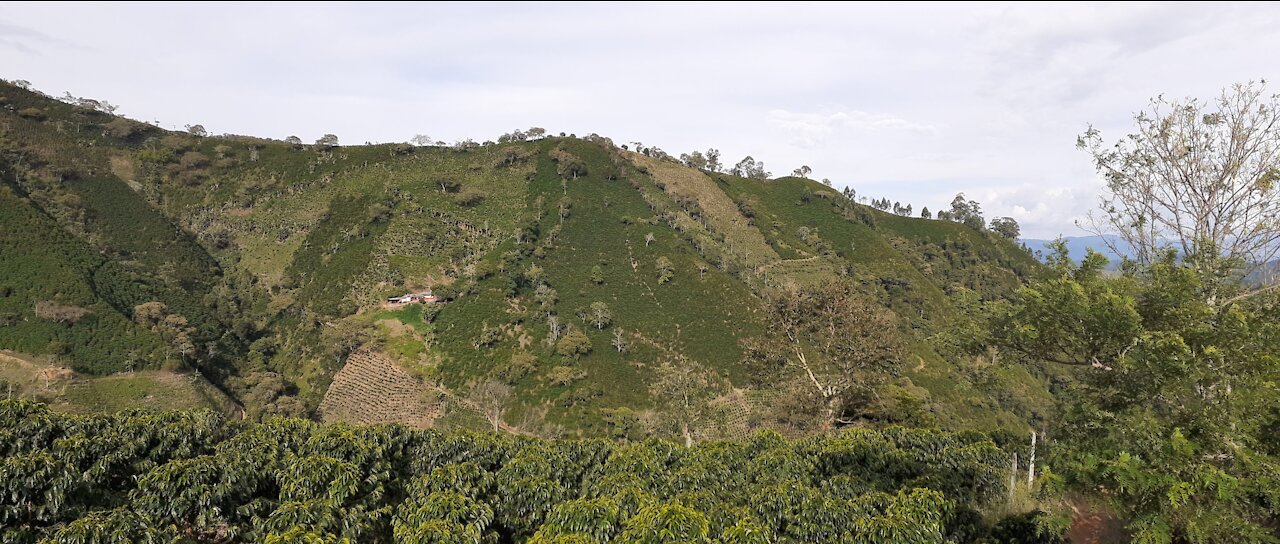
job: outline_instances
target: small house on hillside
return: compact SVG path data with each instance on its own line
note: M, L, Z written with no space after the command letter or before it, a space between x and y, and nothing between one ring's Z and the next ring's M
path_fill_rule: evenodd
M397 297L391 297L386 301L390 304L430 303L437 302L437 297L430 291L425 291L427 292L405 294Z

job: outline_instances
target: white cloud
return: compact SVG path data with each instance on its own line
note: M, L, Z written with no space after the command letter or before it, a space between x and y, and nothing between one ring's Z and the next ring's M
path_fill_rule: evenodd
M839 108L835 110L821 113L803 113L777 109L768 112L769 123L790 135L792 144L801 147L812 148L825 141L838 130L846 129L868 133L880 133L890 131L904 131L936 136L939 130L932 125L924 124L885 114L875 114L862 111Z

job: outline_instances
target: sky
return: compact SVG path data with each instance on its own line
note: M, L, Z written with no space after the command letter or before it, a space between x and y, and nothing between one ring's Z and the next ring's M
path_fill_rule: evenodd
M1233 83L1275 77L1280 64L1280 4L817 4L519 3L465 4L83 4L0 3L0 78L26 80L45 93L104 99L120 106L119 113L174 129L199 122L211 132L312 140L331 132L345 144L406 141L418 133L444 141L494 139L503 133L538 125L553 133L600 134L622 143L639 141L674 154L717 147L729 165L750 154L777 177L808 164L812 177L855 188L859 194L939 210L959 191L982 204L986 217L1013 216L1027 237L1088 234L1074 224L1096 206L1103 186L1087 155L1075 148L1076 137L1093 124L1111 141L1133 128L1132 116L1156 96L1211 98Z

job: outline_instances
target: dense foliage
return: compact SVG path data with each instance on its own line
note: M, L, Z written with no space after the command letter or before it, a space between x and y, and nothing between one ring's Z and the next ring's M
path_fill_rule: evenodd
M890 428L878 431L857 429L794 441L766 431L739 442L707 442L688 449L668 442L617 443L600 440L546 440L494 434L450 434L391 426L360 427L281 419L265 423L229 421L209 412L128 413L82 417L60 415L27 400L0 402L0 534L4 542L328 542L344 540L355 542L859 542L874 543L972 541L989 531L973 510L1004 494L1004 454L983 435Z
M1120 278L1102 275L1106 260L1094 252L1077 267L1066 260L1064 246L1055 261L1055 275L1023 288L1017 301L997 323L997 339L1004 345L1033 358L1079 368L1064 394L1064 416L1049 429L1059 445L1050 461L1056 474L1050 481L1106 499L1114 510L1123 514L1137 542L1275 542L1280 509L1280 394L1280 301L1275 292L1249 291L1236 280L1215 274L1224 269L1211 255L1180 262L1171 250L1150 265L1131 264Z

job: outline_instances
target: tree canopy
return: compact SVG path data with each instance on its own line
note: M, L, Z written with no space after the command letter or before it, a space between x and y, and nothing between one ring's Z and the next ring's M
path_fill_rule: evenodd
M1280 253L1280 95L1268 94L1264 82L1233 85L1211 102L1191 98L1168 99L1161 95L1134 116L1135 131L1113 145L1106 145L1100 131L1092 127L1078 139L1078 147L1088 152L1107 183L1100 208L1090 224L1095 230L1118 234L1136 253L1137 260L1148 264L1161 258L1164 247L1176 247L1181 254L1189 256L1208 251L1245 264L1267 263Z

